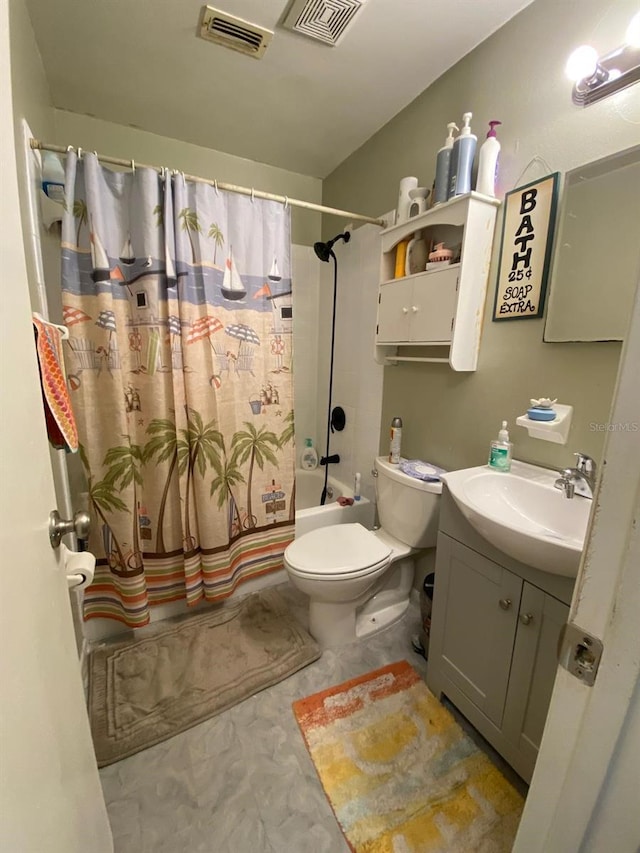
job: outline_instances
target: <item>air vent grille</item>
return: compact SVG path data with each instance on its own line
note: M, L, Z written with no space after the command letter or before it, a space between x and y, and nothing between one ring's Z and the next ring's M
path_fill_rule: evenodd
M202 38L254 57L258 59L262 58L273 36L273 32L209 6L203 7L199 33Z
M288 28L329 45L335 46L342 37L366 0L295 0L283 24Z

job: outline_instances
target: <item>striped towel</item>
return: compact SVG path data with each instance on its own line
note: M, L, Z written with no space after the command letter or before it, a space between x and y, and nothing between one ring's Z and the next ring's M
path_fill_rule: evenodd
M52 445L59 449L67 449L72 452L77 452L79 444L78 433L65 378L64 362L62 351L62 333L58 327L34 315L32 319L35 331L36 346L48 436Z

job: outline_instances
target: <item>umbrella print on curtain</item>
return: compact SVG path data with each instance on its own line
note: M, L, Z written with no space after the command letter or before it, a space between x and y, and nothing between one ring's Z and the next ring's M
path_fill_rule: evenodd
M252 346L260 346L260 339L254 330L250 327L244 324L230 324L226 328L224 333L239 340L238 354L235 358L235 372L247 371L254 377L253 367L254 355Z
M63 309L63 320L66 326L70 327L83 322L91 321L92 319L88 314L81 310L64 304Z
M215 333L220 331L224 328L223 324L216 318L208 315L193 322L190 330L187 336L187 344L189 345L201 340L208 338L214 353L218 362L225 361L227 357L222 353L217 351L213 343L211 336ZM224 368L224 364L218 363L218 372L213 374L209 379L210 385L214 388L219 388L221 384L221 380L220 371Z
M117 367L116 358L115 347L112 347L112 342L113 334L116 330L116 324L115 315L112 310L102 310L98 316L95 325L109 331L108 348L101 346L97 348L96 353L101 357L101 361L98 366L98 374L102 368L102 358L106 367L110 375L112 367Z

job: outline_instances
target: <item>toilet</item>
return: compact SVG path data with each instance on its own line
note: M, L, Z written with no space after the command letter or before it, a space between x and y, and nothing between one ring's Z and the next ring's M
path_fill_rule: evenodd
M408 476L384 457L378 457L375 462L377 508L381 527L373 532L358 524L338 524L315 529L294 540L284 551L284 564L291 582L310 598L309 613L309 631L323 648L342 645L370 635L387 627L402 617L408 607L414 576L414 557L421 549L435 547L438 527L439 506L442 484L422 481Z

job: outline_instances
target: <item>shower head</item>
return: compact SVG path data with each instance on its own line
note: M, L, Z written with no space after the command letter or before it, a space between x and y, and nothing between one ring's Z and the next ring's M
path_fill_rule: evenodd
M345 243L349 242L351 236L349 231L345 231L344 233L338 235L325 243L321 242L316 242L314 245L314 251L319 259L324 262L328 262L332 254L332 247L338 240L343 239Z

